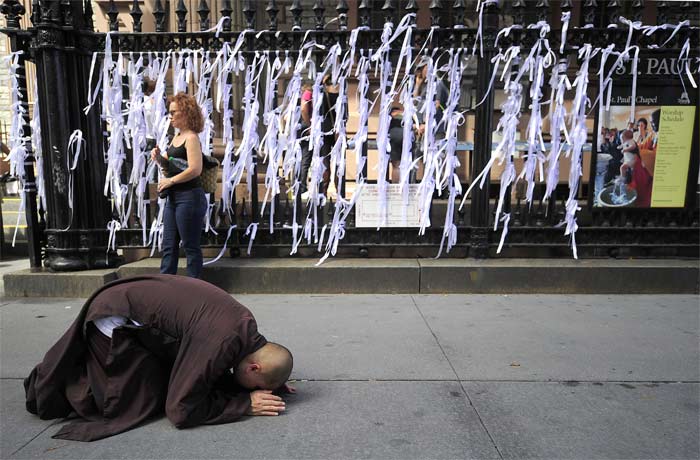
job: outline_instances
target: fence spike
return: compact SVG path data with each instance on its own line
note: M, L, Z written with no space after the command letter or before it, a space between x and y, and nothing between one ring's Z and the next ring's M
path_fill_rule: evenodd
M411 24L414 25L416 24L417 13L418 13L419 8L417 3L416 0L408 0L405 6L404 10L409 14L416 14L416 18L415 16L411 21Z
M536 4L537 16L538 21L548 21L549 15L550 4L548 0L538 0L538 3Z
M141 21L142 13L138 0L133 0L132 8L130 14L133 19L133 32L142 32L142 25Z
M199 5L197 11L199 15L200 19L200 30L206 30L210 28L210 21L209 17L210 13L210 9L207 2L204 0L200 0Z
M361 1L358 7L359 14L360 20L360 26L366 27L370 27L370 11L369 0L361 0Z
M431 0L429 7L431 15L431 27L440 27L440 21L442 13L442 4L441 0Z
M521 25L525 23L525 18L526 4L525 0L514 0L511 6L512 8L513 23L516 24L521 24Z
M620 7L620 3L616 0L609 0L607 6L607 14L608 24L618 24L620 15L619 11Z
M6 19L6 23L8 28L13 28L20 29L20 17L24 15L26 11L24 6L16 0L10 1L6 0L0 7L0 12L4 15Z
M110 31L118 31L118 14L119 12L117 8L114 0L110 0L109 8L107 12L109 19L109 25Z
M156 21L155 25L156 29L156 32L165 32L165 11L162 4L161 0L156 0L153 13Z
M279 11L275 0L268 0L268 4L266 8L266 13L267 11L269 21L268 28L271 31L276 31L278 26L277 16Z
M396 5L395 5L393 0L386 0L381 8L384 14L385 23L394 23L394 13L396 9Z
M338 14L339 30L346 30L348 26L348 18L347 14L349 10L348 4L346 0L339 0L337 5L336 10Z
M324 14L325 8L323 4L322 0L316 0L312 8L315 14L315 22L316 22L315 26L316 30L324 30Z
M187 24L187 9L184 0L179 0L176 10L176 14L178 18L178 32L186 32Z
M456 0L453 5L454 17L454 26L465 26L465 13L466 5L465 0Z
M246 23L246 29L255 29L255 23L256 11L255 6L251 0L244 0L243 7L242 11L245 17Z
M85 27L89 30L94 30L93 13L92 4L90 0L85 0L84 3L84 15L83 13ZM36 4L38 5L39 3L37 0ZM38 20L38 14L37 17ZM31 20L34 21L34 19Z
M290 11L293 17L293 30L297 30L301 29L302 19L301 17L303 10L301 3L301 0L294 0L290 7Z
M583 5L584 17L584 24L589 25L596 25L596 12L598 5L596 0L586 0Z

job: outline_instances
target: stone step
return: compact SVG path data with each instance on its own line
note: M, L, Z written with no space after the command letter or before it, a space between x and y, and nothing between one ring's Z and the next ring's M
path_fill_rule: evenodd
M699 292L700 267L697 260L615 259L564 260L560 259L490 259L486 260L464 259L330 259L316 268L318 258L245 259L226 258L204 268L203 278L231 293L255 293L278 294L313 293L333 294L352 293L380 294L401 293L473 293L506 294L526 293L535 294L690 294ZM46 297L86 297L101 285L113 279L158 272L161 259L149 258L123 265L117 269L66 273L33 272L28 270L6 274L4 278L5 294L9 296ZM180 258L179 273L185 275L185 260Z

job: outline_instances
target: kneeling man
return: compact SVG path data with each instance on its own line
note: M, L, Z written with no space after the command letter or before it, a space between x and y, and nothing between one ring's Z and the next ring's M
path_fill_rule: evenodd
M62 418L74 412L81 418L64 426L53 438L92 441L127 431L152 416L164 413L177 428L232 422L244 415L277 415L286 408L283 400L272 392L276 390L294 391L286 385L293 363L291 352L282 346L268 341L259 333L252 313L223 290L201 280L170 275L149 275L118 280L103 287L91 296L70 328L49 351L24 382L27 410L44 419Z

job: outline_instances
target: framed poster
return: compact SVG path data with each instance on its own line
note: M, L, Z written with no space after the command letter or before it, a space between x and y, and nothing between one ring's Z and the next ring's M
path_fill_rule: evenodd
M697 138L697 91L688 84L685 89L680 83L679 76L670 76L673 85L656 83L645 85L643 81L638 83L634 111L631 105L631 87L620 83L613 87L609 111L604 111L602 119L596 120L595 154L592 159L591 177L592 191L592 205L594 209L615 208L685 208L690 174L694 185L696 175L698 158L697 146L693 145Z

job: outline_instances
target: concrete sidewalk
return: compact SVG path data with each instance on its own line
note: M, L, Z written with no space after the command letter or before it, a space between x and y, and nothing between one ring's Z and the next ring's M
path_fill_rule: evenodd
M182 459L199 458L288 459L558 458L577 459L699 458L700 370L698 344L699 305L697 295L395 295L236 295L256 314L262 334L289 347L295 353L297 394L288 397L287 412L278 418L256 417L233 424L178 430L163 418L126 433L91 444L51 439L62 421L41 421L24 410L22 379L73 320L83 299L6 299L1 304L1 458Z

